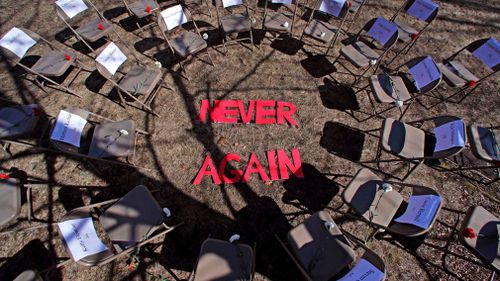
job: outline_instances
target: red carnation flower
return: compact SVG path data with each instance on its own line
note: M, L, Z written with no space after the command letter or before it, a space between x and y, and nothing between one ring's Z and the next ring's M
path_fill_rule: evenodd
M104 27L102 23L99 23L97 27L98 27L99 30L104 30Z
M477 85L477 81L473 80L472 80L467 83L467 87L471 88L476 86Z
M469 227L462 230L462 232L463 236L467 238L476 238L477 236L473 229Z
M348 2L348 8L351 8L352 7L352 3L350 2Z
M149 5L146 5L145 10L148 14L149 13L151 12L151 9Z
M43 110L41 108L37 107L33 107L32 110L34 115L37 116L41 116L43 112Z
M67 54L64 54L64 56L65 60L71 61L69 60L71 60L71 56Z
M10 178L10 176L8 174L0 173L0 180L5 180Z
M419 34L411 34L411 40L414 41L417 39L418 35Z

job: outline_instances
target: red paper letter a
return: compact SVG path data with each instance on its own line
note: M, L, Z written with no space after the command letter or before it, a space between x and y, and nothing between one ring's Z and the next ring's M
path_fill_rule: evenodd
M201 179L205 176L211 176L214 183L218 185L222 183L217 172L217 170L214 166L211 157L207 153L207 155L204 161L193 182L193 184L198 185L201 183ZM206 170L208 166L209 170Z

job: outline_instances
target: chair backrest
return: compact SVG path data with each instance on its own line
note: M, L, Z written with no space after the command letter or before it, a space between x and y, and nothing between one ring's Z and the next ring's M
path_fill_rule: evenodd
M382 17L378 17L371 20L364 26L358 35L358 37L362 30L366 31L368 35L376 41L386 49L391 48L396 42L398 38L398 29L396 25Z
M192 20L191 15L188 10L184 8L181 4L179 4L167 8L159 13L158 20L158 24L163 34L168 33L176 29L186 23Z
M88 0L59 0L55 2L56 14L62 19L66 22L71 20L75 18L80 15L84 14L84 12L94 7Z
M436 17L438 13L439 6L430 0L409 0L404 4L404 9L406 13L422 21L429 23L433 21Z
M51 128L50 133L50 143L55 147L60 150L65 152L76 153L82 153L85 149L86 144L80 142L80 147L58 140L63 135L62 132L57 132L53 139L54 130L60 130L56 128L57 122L54 122ZM67 109L64 109L64 111L71 114L81 118L87 121L90 116L89 112L81 109L75 108L71 108ZM81 132L80 136L80 140L86 140L90 130L93 126L88 122L87 122ZM65 134L72 133L70 134L76 135L79 133L74 130L76 126L68 124L67 126L62 126L67 128L72 127L74 129L68 129ZM70 139L69 135L66 139Z
M349 2L346 0L320 0L316 7L315 11L318 11L329 15L333 17L341 19L345 17L347 14L349 10Z
M245 5L245 4L244 0L221 0L222 4L222 6L224 9L235 6Z
M494 71L500 70L500 42L495 38L491 37L488 38L477 40L469 44L466 48L472 55L478 59L488 67Z
M437 87L440 82L442 78L442 74L438 66L430 56L423 56L412 59L406 63L406 67L407 66L416 86L420 93L424 93L428 92Z
M465 122L463 126L464 140L464 145L462 146L457 146L451 147L447 149L439 151L434 151L431 156L433 158L438 159L442 159L456 155L462 151L465 147L466 144L468 143L466 131L466 127ZM434 117L433 120L434 126L435 128L446 124L452 122L462 120L461 118L455 116L445 115L441 115L443 116Z
M122 66L127 59L127 55L113 42L107 42L102 49L98 54L95 60L96 62L96 68L101 75L107 79L109 79L113 77L118 69Z
M25 56L29 49L35 45L39 41L41 37L37 34L29 30L22 28L13 27L8 31L1 36L0 41L0 48L5 56L9 59L15 61L16 63Z

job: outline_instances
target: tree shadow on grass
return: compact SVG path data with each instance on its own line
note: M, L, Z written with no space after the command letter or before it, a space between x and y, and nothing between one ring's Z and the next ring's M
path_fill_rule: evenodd
M360 160L362 155L365 139L365 134L364 134L358 130L337 122L327 122L324 126L322 136L320 140L320 145L331 153L350 160L356 162Z

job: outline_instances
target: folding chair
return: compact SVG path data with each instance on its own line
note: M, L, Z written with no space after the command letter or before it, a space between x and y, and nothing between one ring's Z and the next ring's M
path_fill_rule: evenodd
M333 63L334 66L337 62L345 68L348 72L348 74L352 75L356 78L351 85L356 84L371 69L373 69L373 73L375 73L388 50L395 44L398 38L398 33L397 26L382 17L371 19L357 34L352 43L342 47L339 55ZM358 69L362 69L362 73L358 75L353 72L338 60L342 58L346 59L351 64ZM362 38L361 35L364 30L367 33L368 37L372 39L369 45L365 43L366 39ZM380 46L379 48L372 44L376 41ZM377 50L381 50L382 54L378 54Z
M363 280L358 278L366 274L371 277L369 280L385 280L386 272L384 261L374 252L350 235L344 234L326 211L321 211L312 215L303 222L288 232L287 237L289 247L283 243L277 235L276 238L301 272L306 280L312 281L337 280ZM358 258L355 251L360 248L364 249L364 254ZM342 279L350 277L354 279Z
M115 199L74 209L66 214L58 224L58 232L64 246L71 258L58 264L57 268L74 261L84 266L98 266L106 264L131 253L174 230L178 225L170 227L164 222L170 213L162 209L146 186L138 185L120 199ZM79 251L82 246L86 247L86 252Z
M343 32L345 32L347 35L352 25L357 19L359 15L362 8L369 0L350 0L352 1L348 1L349 11L349 12L353 14L353 15L350 20L346 20L348 23L349 21L348 25L345 30L341 29L339 30Z
M263 38L265 38L266 31L272 32L273 36L277 34L285 34L289 37L293 37L293 27L294 27L298 4L299 0L264 0L264 13L262 27L264 33ZM260 43L262 43L262 39Z
M499 230L500 220L494 215L481 206L473 206L468 209L463 223L459 231L459 239L469 250L486 264L492 271L490 278L490 281L495 280L495 273L500 273L500 255Z
M368 95L372 109L371 113L362 112L371 116L361 121L365 121L373 117L378 116L395 108L399 108L400 116L398 120L401 120L415 100L436 88L441 81L442 76L441 72L436 64L430 56L422 56L410 60L397 68L391 73L384 72L383 74L373 75L369 78L369 84L358 91L368 90ZM370 95L372 94L376 102L387 105L382 111L377 111L376 106ZM410 72L400 72L404 66ZM409 88L405 84L411 81L412 83Z
M90 71L90 69L84 66L78 59L76 54L72 52L67 52L61 49L54 44L32 31L22 28L13 27L6 33L1 36L0 43L0 49L4 57L14 64L19 66L24 69L27 73L34 76L33 80L42 90L46 92L45 87L45 82L51 83L51 86L81 98L82 97L69 88L69 87L82 70ZM45 53L37 60L33 66L29 67L22 62L29 50L39 42L45 43L50 47L50 51ZM67 85L54 81L54 79L65 75L72 66L78 69L73 77ZM43 81L38 81L40 77Z
M178 5L172 6L162 11L158 17L158 24L165 41L166 41L172 53L176 58L180 68L185 75L186 79L190 80L178 56L183 59L195 54L203 50L205 50L210 60L212 67L214 64L207 47L208 46L206 42L202 37L194 19L188 9L179 4ZM187 22L191 22L194 26L195 32L183 28ZM176 33L171 39L170 36L172 33Z
M73 33L78 40L78 41L82 43L94 53L96 51L89 45L106 36L113 30L113 26L96 7L93 3L88 0L59 0L55 2L55 11L58 16ZM79 26L72 24L79 20L94 14L94 11L99 17L84 21L86 22Z
M207 238L202 244L196 267L188 279L191 281L207 281L214 280L223 281L244 280L253 281L255 269L255 250L245 244L238 243L239 235L233 235L229 241Z
M374 130L380 130L379 143L374 161L372 160L358 162L363 164L374 163L378 166L382 163L387 163L402 162L408 165L408 171L401 180L403 181L419 166L426 160L445 160L459 154L467 144L467 137L465 131L465 125L460 118L452 116L439 116L405 123L389 118L385 119L382 123L382 127ZM421 129L426 122L433 122L433 131ZM383 150L393 156L386 159L382 159ZM449 140L455 140L457 143L447 143L446 138ZM439 127L440 135L434 134Z
M349 213L369 224L370 226L375 227L375 231L369 236L367 240L371 239L376 233L385 232L406 237L414 237L422 235L430 231L440 211L442 204L442 198L437 192L428 187L417 185L385 181L368 169L364 168L357 172L342 194L342 198L349 208ZM410 198L406 202L400 192L405 188L409 188L411 192ZM410 212L417 211L408 216L410 220L402 220L402 213ZM401 189L398 191L394 189L397 186Z
M444 59L443 63L438 64L443 74L444 80L452 87L457 90L452 94L444 98L439 102L430 107L433 107L445 101L452 101L452 99L460 94L464 94L462 98L454 102L460 103L477 88L478 88L480 84L488 78L496 74L500 69L500 44L496 38L486 38L472 42L449 57ZM472 73L466 66L472 62L469 58L466 63L459 62L459 55L465 51L468 51L485 65L488 73L479 77Z
M215 0L218 24L219 24L219 29L222 34L222 38L223 44L225 50L225 54L227 55L226 38L228 34L234 34L238 35L243 32L249 32L249 37L239 38L241 39L236 38L235 41L240 41L250 39L251 43L251 49L253 52L253 44L254 46L253 36L252 17L249 10L248 4L246 0ZM219 10L219 1L221 1L222 7L222 11L226 11L226 15L222 16ZM236 11L241 9L243 5L244 11L242 12Z
M113 42L109 42L98 51L96 59L96 68L99 73L116 87L122 105L128 104L131 105L135 102L149 112L159 117L157 113L152 110L151 104L162 87L173 91L173 89L167 86L163 80L164 74L160 67L148 67L136 59L133 66L126 73L122 72L125 67L125 61L128 60L127 54L129 53L128 48L121 48ZM125 99L132 100L131 103Z
M321 0L312 11L305 28L302 33L300 40L302 41L304 36L305 35L325 44L329 44L324 56L327 56L330 49L334 48L336 42L346 20L349 9L349 2L345 0ZM334 19L341 22L336 26L329 23L331 19ZM316 13L317 11L320 17L328 17L326 21L324 21L319 18L315 18Z
M142 36L144 34L144 30L152 27L155 23L154 19L150 18L155 16L156 12L160 7L157 0L139 0L132 3L128 3L128 0L122 0L125 6L130 17L135 19L135 23L137 27L140 31ZM149 23L145 25L141 25L138 21L142 19L150 19Z
M404 45L401 50L397 51L394 57L389 64L393 61L402 53L407 54L414 45L418 39L438 15L439 6L430 0L407 0L398 10L391 19L398 27L399 36L398 40L404 43ZM413 26L403 21L404 17L400 16L403 12L416 19L416 21ZM425 23L422 27L421 22Z
M114 121L106 118L97 114L80 109L75 108L71 108L60 111L50 131L50 146L60 152L78 157L82 157L85 159L95 160L103 162L131 166L135 166L131 160L134 157L138 134L148 135L147 132L137 129L134 120ZM126 157L127 163L109 158L116 159L122 157ZM104 120L106 123L100 123L96 120Z

